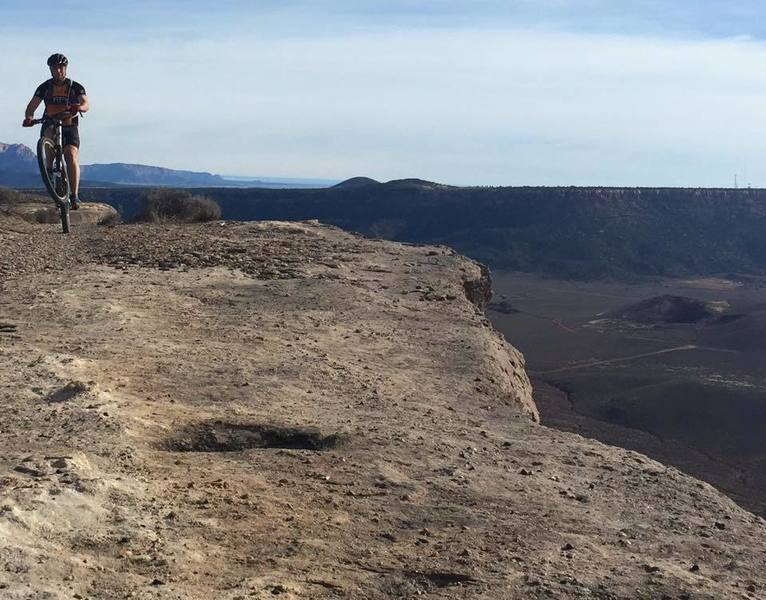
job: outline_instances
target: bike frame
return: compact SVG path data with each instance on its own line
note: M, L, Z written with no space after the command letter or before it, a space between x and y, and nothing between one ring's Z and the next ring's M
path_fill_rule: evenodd
M49 193L55 202L60 214L63 232L69 234L70 222L69 216L70 208L68 172L66 162L63 155L63 142L62 119L69 115L68 111L33 120L32 124L42 124L41 136L38 142L38 161L43 181Z
M54 156L53 160L52 171L54 174L64 172L66 172L67 166L63 154L63 135L61 122L53 119L43 120L43 130L46 127L54 127L54 135L53 139L54 145ZM68 196L65 202L69 203ZM66 176L68 181L68 173ZM57 204L61 202L57 200Z

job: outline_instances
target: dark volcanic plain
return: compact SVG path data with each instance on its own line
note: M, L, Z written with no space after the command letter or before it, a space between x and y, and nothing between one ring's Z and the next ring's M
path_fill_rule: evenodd
M755 278L666 280L637 284L569 282L519 274L495 273L492 278L497 300L488 313L494 323L525 355L543 423L639 451L712 483L750 510L766 515L766 438L763 434L766 415L766 282ZM695 323L649 322L645 300L668 295L710 302L723 310L721 316L703 319ZM626 305L635 320L622 318Z

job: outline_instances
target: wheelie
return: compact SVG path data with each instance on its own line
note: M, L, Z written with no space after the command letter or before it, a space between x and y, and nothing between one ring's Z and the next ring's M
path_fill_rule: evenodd
M68 61L64 55L56 53L50 56L47 61L52 77L37 88L25 111L24 127L31 127L37 124L42 124L40 138L37 145L38 165L46 188L56 203L61 219L63 233L69 233L69 210L76 210L80 207L79 190L80 169L79 162L79 116L89 109L88 98L82 85L66 77ZM34 113L42 101L45 103L45 113L41 119L34 119Z
M61 221L63 233L69 233L70 227L69 210L74 204L74 199L70 199L70 193L69 178L67 174L67 164L64 158L62 143L62 127L61 123L65 115L70 116L69 111L63 111L62 115L58 114L31 121L32 125L43 123L43 127L37 146L37 152L38 164L42 178L46 188L56 203Z

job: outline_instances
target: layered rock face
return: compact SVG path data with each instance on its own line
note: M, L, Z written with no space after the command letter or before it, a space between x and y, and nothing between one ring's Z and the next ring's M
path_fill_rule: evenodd
M367 240L315 223L218 223L190 226L134 225L109 228L83 225L64 237L56 227L0 220L0 473L3 495L0 517L0 587L7 598L413 598L758 598L765 592L766 532L763 520L743 510L713 488L640 455L539 426L522 356L491 328L481 309L488 299L488 276L479 265L442 247L423 247Z

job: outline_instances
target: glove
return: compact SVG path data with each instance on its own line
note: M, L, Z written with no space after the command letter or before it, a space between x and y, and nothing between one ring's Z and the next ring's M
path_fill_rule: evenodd
M22 124L23 127L32 127L33 125L33 118L31 117L25 117L25 118Z
M80 110L80 105L78 104L74 104L76 105L70 105L67 109L68 112L73 116L77 116Z

